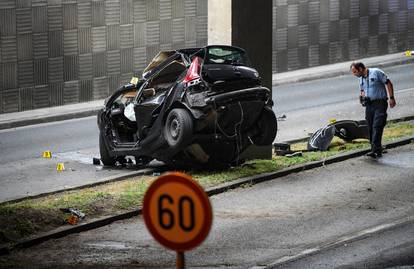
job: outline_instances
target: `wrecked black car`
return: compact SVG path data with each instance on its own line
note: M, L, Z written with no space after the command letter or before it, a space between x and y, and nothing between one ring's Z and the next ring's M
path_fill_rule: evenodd
M208 46L201 48L182 49L173 51L163 51L157 54L143 72L142 78L121 87L105 100L105 107L98 112L99 144L101 159L104 165L113 165L124 160L126 156L134 156L137 164L144 165L155 159L171 164L193 164L212 168L225 166L238 161L240 154L251 145L270 145L276 136L277 128L277 121L272 109L271 93L269 89L261 86L261 80L257 71L251 67L247 54L243 49L231 46Z

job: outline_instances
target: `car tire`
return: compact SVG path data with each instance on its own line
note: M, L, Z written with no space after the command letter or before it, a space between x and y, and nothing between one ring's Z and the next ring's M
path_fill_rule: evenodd
M179 149L187 145L191 142L190 140L193 133L193 120L191 116L186 109L176 108L171 110L168 115L165 124L163 131L164 131L164 136L169 146L173 149Z
M260 145L258 146L267 145L271 145L273 142L277 132L277 120L275 115L273 111L269 108L264 108L261 115L257 121L257 125L259 130L259 134L253 137L252 140L255 145Z
M110 156L109 152L105 143L104 138L102 133L100 133L99 138L99 147L101 159L102 163L106 166L114 166L116 162L116 158Z

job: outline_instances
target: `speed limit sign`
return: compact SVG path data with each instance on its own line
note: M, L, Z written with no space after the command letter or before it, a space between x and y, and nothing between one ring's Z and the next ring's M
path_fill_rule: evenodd
M176 172L166 174L161 176L150 185L144 197L143 206L143 216L146 225L153 237L162 245L170 249L182 252L194 248L203 242L209 232L212 222L212 209L207 195L199 184L186 174Z

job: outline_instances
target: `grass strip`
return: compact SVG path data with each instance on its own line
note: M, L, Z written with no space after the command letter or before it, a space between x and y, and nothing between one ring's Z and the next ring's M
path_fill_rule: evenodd
M10 243L35 234L48 231L66 225L69 214L62 212L60 208L75 208L86 214L86 218L91 219L106 216L113 215L135 209L141 205L142 199L146 190L156 176L139 176L118 182L114 182L99 186L55 194L39 198L26 200L15 203L8 203L0 205L0 244ZM370 148L367 140L361 139L348 144L335 136L328 151L322 152L304 152L302 156L293 157L275 156L270 160L251 160L240 166L216 173L207 172L183 171L189 174L205 188L214 186L240 178L268 172L274 172L291 166L324 159L345 152L360 149ZM414 135L414 123L393 123L388 125L384 131L383 141L387 142ZM290 146L294 150L306 150L306 143L297 143Z

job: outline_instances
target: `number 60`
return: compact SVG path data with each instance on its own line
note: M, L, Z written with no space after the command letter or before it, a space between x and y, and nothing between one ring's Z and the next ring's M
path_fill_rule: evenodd
M182 230L189 232L193 230L195 226L194 201L188 196L181 196L178 202L178 209L179 225ZM172 197L166 194L164 194L159 197L158 202L158 213L159 223L161 227L167 230L172 229L175 224L175 219L174 212L169 209L164 207L164 200L171 205L175 205ZM184 210L185 204L188 204L189 223L186 224L184 221L184 214L185 214Z

